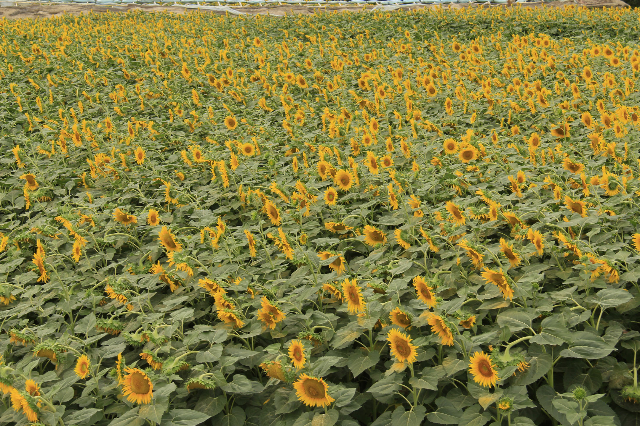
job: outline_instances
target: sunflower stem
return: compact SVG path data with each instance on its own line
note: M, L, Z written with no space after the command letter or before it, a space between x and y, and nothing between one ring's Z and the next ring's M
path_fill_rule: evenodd
M508 361L512 359L509 353L510 349L517 344L530 339L535 336L525 336L521 338L520 338L515 341L508 344L502 356L503 361Z

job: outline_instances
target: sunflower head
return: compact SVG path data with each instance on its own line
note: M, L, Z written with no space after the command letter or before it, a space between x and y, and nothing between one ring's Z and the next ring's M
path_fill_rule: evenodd
M343 191L348 191L352 187L353 183L353 177L348 171L344 170L340 170L335 173L334 180L335 184Z
M417 346L411 344L411 339L406 335L393 328L388 335L387 340L390 344L391 352L398 362L405 363L403 362L414 363L417 359Z
M136 368L125 368L125 375L123 381L123 393L130 402L138 404L149 404L153 396L152 392L153 390L153 384L151 380L144 371Z
M380 244L385 244L387 241L386 235L380 230L367 224L364 228L365 242L367 244L374 247Z
M347 277L342 285L344 298L347 300L348 305L348 309L351 314L355 314L360 313L365 311L366 304L362 295L360 287L356 284L356 280L354 279L350 281Z
M166 226L163 226L159 234L159 240L166 250L170 252L178 252L182 250L182 245L176 241L174 236Z
M291 361L296 369L302 369L306 362L306 358L304 352L304 347L303 343L299 340L293 340L290 346L288 351L289 357Z
M390 319L393 324L403 328L404 329L410 329L412 321L411 315L407 313L398 307L395 307L390 313Z
M297 398L306 405L312 407L326 407L336 400L328 394L328 386L323 379L309 376L306 374L302 374L298 380L293 385L296 390Z
M488 355L483 352L476 352L470 359L470 371L473 376L474 381L484 387L494 387L499 379L495 368L489 355Z
M74 371L79 378L84 379L89 375L90 369L90 363L89 359L86 354L85 356L84 354L78 358Z

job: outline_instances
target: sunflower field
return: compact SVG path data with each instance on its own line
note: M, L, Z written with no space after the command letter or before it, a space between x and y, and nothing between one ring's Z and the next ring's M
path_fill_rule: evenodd
M66 15L48 20L0 20L0 397L0 424L141 426L242 425L508 425L619 426L640 424L639 350L640 341L640 15L637 9L473 8L450 10L440 8L405 12L324 13L283 17L152 13Z

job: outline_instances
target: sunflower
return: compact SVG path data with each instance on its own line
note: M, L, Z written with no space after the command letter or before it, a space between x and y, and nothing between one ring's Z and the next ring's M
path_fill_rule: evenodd
M576 163L567 157L563 160L563 168L566 170L570 171L571 173L578 174L582 173L585 168L584 164L580 163Z
M378 174L379 172L379 167L374 153L368 150L367 155L367 159L365 160L365 164L368 168L371 174Z
M452 346L454 342L452 331L443 318L438 315L428 312L426 313L427 322L431 327L431 331L439 336L441 340L441 345Z
M153 384L148 376L142 370L135 368L125 368L125 375L123 381L123 392L124 396L127 396L127 400L133 403L142 404L149 404L152 398Z
M147 217L147 223L151 226L156 226L160 223L160 219L158 211L151 209L148 214Z
M495 285L499 288L503 295L504 299L512 299L514 294L513 290L508 283L504 274L502 270L498 271L491 270L485 267L484 272L480 273L487 283L491 283Z
M374 247L379 244L385 244L387 241L386 235L381 231L374 227L367 224L364 228L365 242L367 244Z
M343 223L339 222L328 222L326 223L325 224L325 228L330 231L334 233L338 233L340 234L350 230L354 228L348 226Z
M21 175L19 179L24 179L25 181L26 179L25 188L31 191L34 191L39 188L39 185L34 175L30 173L25 174Z
M138 146L134 152L135 158L136 161L138 165L142 165L144 163L145 157L145 152L142 147Z
M461 162L465 164L477 159L478 155L478 151L474 146L470 145L468 145L461 149L459 153L459 158Z
M236 313L230 310L224 309L219 309L217 312L218 317L227 324L235 328L242 328L245 324L236 314Z
M443 148L446 154L455 154L458 150L458 146L457 142L453 139L450 138L445 140L443 144Z
M411 340L408 336L394 328L388 334L387 340L390 344L391 354L395 357L397 361L403 363L405 362L412 363L417 360L417 346L411 344Z
M467 318L462 320L461 319L459 323L463 328L467 329L470 329L476 322L476 316L474 315L472 315Z
M154 370L158 370L162 369L163 363L161 359L157 357L152 353L147 351L145 351L139 354L141 358L149 364Z
M393 160L391 156L390 155L386 155L380 158L380 162L383 168L388 168L392 166L393 166Z
M521 257L517 253L513 251L513 246L509 244L502 237L500 240L500 248L501 252L505 255L510 263L511 267L515 267L519 265L521 261Z
M494 387L498 379L497 372L489 356L483 352L476 352L470 359L470 371L473 376L474 381L482 386L487 387L489 386Z
M418 299L425 303L429 308L433 308L437 305L437 301L432 291L431 287L428 286L426 282L422 276L418 276L413 279L413 285L415 288L417 293Z
M25 383L25 391L29 393L29 395L34 396L39 396L40 394L40 389L38 385L34 380L28 379Z
M328 394L328 386L324 380L320 378L311 377L306 374L302 374L298 380L293 385L296 390L297 398L306 405L312 407L326 407L336 400Z
M85 355L84 354L78 358L76 365L74 369L75 374L82 379L85 379L89 374L90 363L89 358Z
M411 246L409 243L402 238L402 230L399 228L394 231L394 235L397 243L406 250L408 250Z
M634 246L636 250L640 251L640 234L637 233L632 236L632 241Z
M271 378L283 381L287 381L286 380L280 361L272 361L270 362L264 362L259 365L260 368L262 368L266 375Z
M331 262L328 266L337 273L338 276L342 274L346 269L346 260L340 255L338 255L335 260Z
M261 300L261 308L258 312L258 319L263 322L265 326L271 329L275 329L276 324L284 320L286 316L278 307L273 305L267 298L263 296Z
M329 293L334 297L340 301L344 300L343 299L343 296L340 290L333 285L331 284L327 283L323 284L323 290Z
M317 169L318 173L322 180L325 180L328 176L329 175L332 168L331 164L326 161L322 160L317 163Z
M79 262L80 258L82 254L82 247L83 245L81 240L75 240L73 246L72 251L75 262Z
M175 239L175 237L166 226L163 226L159 234L159 240L166 250L170 252L180 252L182 249L182 245L178 243Z
M334 180L335 184L343 191L348 191L352 187L353 183L353 177L348 171L344 170L340 170L335 173Z
M404 311L397 307L396 307L389 314L391 322L396 325L405 329L410 329L412 321L411 316Z
M568 123L560 123L557 127L551 130L551 134L556 137L559 138L566 138L570 136L570 127Z
M272 224L278 226L281 224L281 219L279 211L276 206L275 204L268 200L267 200L264 205L264 210L268 216L271 221Z
M253 156L255 153L255 147L253 144L249 143L245 143L241 145L240 151L241 151L243 155L248 156Z
M304 347L301 341L297 340L293 340L288 350L288 354L291 361L296 369L302 369L306 362L304 351Z
M529 147L534 150L541 146L541 142L539 134L534 132L530 137L528 141Z
M586 203L582 201L578 200L574 200L569 197L570 196L565 196L565 206L570 210L573 212L580 214L582 217L586 217L587 215Z
M336 205L338 196L336 189L332 187L330 187L325 191L324 198L325 204L330 205Z
M355 279L351 280L351 281L347 278L342 284L344 298L347 300L348 305L348 309L351 314L355 314L359 313L364 312L366 305L362 295L361 290L357 285Z
M446 204L446 209L452 217L452 220L454 224L459 225L464 225L465 223L465 218L461 212L460 211L458 206L449 200Z
M132 223L137 223L137 219L135 215L130 215L122 211L121 209L117 208L114 212L113 214L116 221L125 225L134 224Z
M227 116L224 121L225 126L229 129L227 130L235 130L237 126L237 121L235 117L231 116Z

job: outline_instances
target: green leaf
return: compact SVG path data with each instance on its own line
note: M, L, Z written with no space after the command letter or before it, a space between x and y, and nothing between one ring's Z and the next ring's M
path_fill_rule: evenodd
M338 407L342 407L348 405L352 401L354 396L356 392L356 388L340 388L336 389L330 388L329 395L335 399L334 405Z
M497 317L497 322L500 327L508 327L510 332L514 333L525 328L531 328L531 321L538 316L535 313L521 309L512 309L500 313Z
M356 339L362 334L362 329L355 323L350 323L350 324L344 327L337 331L333 338L331 342L331 346L336 349L341 349L352 343ZM350 325L354 324L354 326Z
M409 411L406 411L404 407L400 406L393 412L392 417L392 424L395 426L420 426L425 416L426 410L424 406L420 405L416 407Z
M615 347L609 345L605 340L598 336L585 331L572 333L573 340L570 344L568 348L560 352L560 356L571 358L596 359L602 358L610 354L615 348Z
M522 374L518 373L514 381L515 384L520 385L529 385L535 382L546 374L552 366L552 358L549 354L543 353L539 353L533 356L528 360L529 366Z
M613 416L594 416L589 418L584 422L584 426L610 426L614 424L615 424L615 417Z
M194 426L199 424L205 421L211 417L211 416L199 412L194 410L188 409L173 409L166 415L162 423L163 426Z
M250 381L247 377L241 374L234 374L232 382L226 384L220 387L221 389L228 393L247 394L251 394L258 393L262 391L263 387L259 382Z
M215 398L209 395L202 395L196 404L194 410L199 412L210 416L214 416L218 414L225 408L227 400L225 396L221 395Z
M616 289L609 288L598 291L593 297L587 299L590 303L595 303L606 309L607 308L615 307L625 303L631 300L632 296L629 292L622 289Z
M462 415L459 420L459 424L469 426L482 426L491 420L491 416L489 412L485 411L481 411L481 405L475 404L470 407L466 409Z
M560 413L565 415L567 419L568 423L573 424L584 418L587 414L585 410L580 410L578 403L574 401L562 398L555 398L552 402L555 409Z
M73 412L69 415L64 418L65 425L91 426L97 423L104 418L104 414L103 410L95 408L86 408L81 410Z
M145 420L138 416L138 411L139 407L135 407L117 418L113 419L109 424L109 426L141 426L146 424Z
M331 368L335 367L339 367L340 362L344 360L344 357L332 356L327 356L316 359L313 363L312 371L314 376L319 377L325 376Z
M215 423L225 426L242 426L245 425L246 415L243 409L239 406L235 405L229 414L224 416L220 422L221 423Z
M153 404L146 404L141 406L139 412L139 416L152 422L159 423L161 422L163 414L164 414L168 407L168 403L163 404L159 404L155 400Z
M339 412L333 409L329 409L326 414L316 414L313 418L312 423L311 421L312 426L332 426L336 424L339 418Z
M536 343L542 345L561 345L570 341L571 339L571 335L568 329L560 327L545 327L536 335L530 339L530 343Z
M430 422L440 424L459 424L462 412L458 409L452 406L446 406L444 407L440 407L435 411L427 414L427 418Z
M223 350L223 345L216 344L204 352L198 352L196 355L196 361L200 363L215 362L219 360L222 354Z
M564 426L572 426L567 420L566 416L558 411L553 404L554 398L556 398L556 391L550 386L545 384L538 388L536 392L536 396L540 404L544 409L548 413L554 418L558 421Z
M400 384L397 382L396 375L392 374L378 381L371 386L367 391L373 395L377 399L381 400L381 401L387 397L391 396L400 389Z
M515 417L511 422L511 426L536 426L534 422L530 419L525 417Z
M358 376L364 371L378 363L380 356L380 352L375 350L364 353L360 350L356 350L348 359L347 365L354 377L354 378Z

